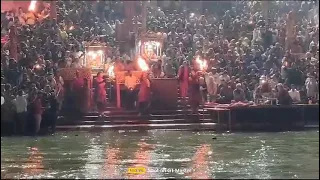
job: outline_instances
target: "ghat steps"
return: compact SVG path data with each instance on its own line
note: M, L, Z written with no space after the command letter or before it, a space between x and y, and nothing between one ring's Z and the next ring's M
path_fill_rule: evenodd
M192 115L191 113L190 106L181 105L180 99L178 100L178 104L176 109L166 110L155 110L150 113L150 115L145 115L139 116L137 111L130 111L117 108L113 106L109 107L106 107L106 110L100 116L98 112L90 112L81 118L76 120L70 120L63 116L60 117L57 123L57 130L87 130L91 131L108 130L146 130L155 129L178 130L216 130L217 125L210 117L209 113L203 109L199 109L199 115Z
M205 111L200 110L198 115L194 115L190 114L191 111L172 110L167 112L163 111L151 112L153 113L147 116L139 116L137 112L131 111L110 111L104 112L102 116L100 116L96 113L92 112L90 115L86 115L81 118L77 120L69 120L63 117L59 118L57 125L57 129L63 130L70 129L76 130L103 129L112 129L119 130L124 129L128 130L151 129L180 129L182 130L195 129L204 130L202 129L210 130L214 130L215 123L211 119L209 114Z

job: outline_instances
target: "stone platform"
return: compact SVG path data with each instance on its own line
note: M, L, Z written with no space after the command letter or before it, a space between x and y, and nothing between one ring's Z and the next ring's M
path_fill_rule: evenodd
M203 106L198 115L192 115L189 107L185 107L179 106L175 109L169 110L154 110L149 116L139 116L137 111L128 111L116 108L117 107L108 107L104 113L100 116L97 112L91 112L82 117L75 120L71 120L65 117L61 116L58 121L57 126L57 130L80 130L91 131L114 130L150 130L154 129L169 130L200 130L221 132L230 131L282 131L312 129L319 128L319 105L293 105L291 106L259 106L243 107L221 108L214 108L207 106Z
M307 128L319 128L319 105L298 105L284 106L270 105L268 106L260 106L238 107L219 108L215 107L211 107L206 108L211 116L211 119L215 119L219 125L218 130L224 131L228 130L229 131L282 131L299 130L303 130Z

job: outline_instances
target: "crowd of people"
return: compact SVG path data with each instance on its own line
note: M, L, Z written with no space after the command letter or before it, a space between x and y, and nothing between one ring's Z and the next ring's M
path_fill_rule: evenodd
M234 1L226 7L225 3L212 2L221 8L206 9L206 5L200 10L189 7L181 2L168 7L148 6L147 25L148 30L162 33L164 37L163 56L151 66L151 74L156 77L178 77L180 84L180 96L185 97L189 96L194 112L202 101L222 103L259 101L261 100L272 101L276 98L279 104L306 103L315 103L318 97L319 69L319 28L318 5L316 1L268 1L268 11L264 10L265 2ZM46 124L54 124L57 113L63 103L63 80L57 73L58 68L73 67L81 67L81 61L83 57L84 43L95 40L106 43L110 46L107 53L106 63L115 62L115 70L132 70L131 62L127 55L131 52L121 52L116 40L116 24L124 20L123 1L99 1L95 3L91 1L57 1L57 19L48 18L50 7L46 5L37 7L37 12L25 12L21 9L17 12L2 12L1 17L1 108L7 113L2 113L1 122L18 124L16 129L25 129L26 118L34 119L34 132L39 132L42 119L51 119L43 117L55 117ZM9 58L10 41L9 34L12 25L16 26L18 39L18 52L17 59ZM201 67L197 59L206 60L206 67ZM134 21L142 21L142 16L138 15ZM146 100L144 96L140 95L143 103L145 105ZM96 82L102 82L101 76Z

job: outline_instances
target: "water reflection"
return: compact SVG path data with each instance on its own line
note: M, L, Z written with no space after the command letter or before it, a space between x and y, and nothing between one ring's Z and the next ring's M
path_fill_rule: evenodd
M93 137L95 138L91 138L89 143L88 148L85 152L86 156L87 154L85 168L86 176L98 178L99 172L101 171L102 167L103 151L102 145L99 142L99 138Z
M1 177L13 179L24 178L84 178L93 179L120 178L140 179L149 178L155 179L166 178L175 179L186 178L197 179L214 178L223 179L280 178L284 179L291 178L303 178L310 179L319 177L319 132L254 133L221 134L218 140L212 141L212 134L207 132L196 133L184 132L172 132L154 131L147 135L136 133L118 133L112 132L94 133L78 132L76 137L71 132L63 133L58 133L54 136L39 138L1 138ZM145 174L128 176L128 167L141 166L148 168L158 168L195 170L191 173L161 172L149 172Z
M29 148L29 153L30 155L26 163L23 167L23 172L24 172L26 176L30 176L33 177L39 175L44 171L43 160L43 155L37 147L33 147Z
M154 146L150 144L149 144L142 139L138 144L138 148L136 152L134 154L134 161L135 163L129 167L127 168L144 168L146 171L146 173L136 174L128 174L128 178L131 179L149 179L150 177L150 172L148 172L149 166L150 160L151 162L151 157L150 153L154 148Z
M120 152L119 148L111 147L109 147L107 146L104 152L105 156L103 167L103 171L102 171L100 179L101 178L121 178L121 176L119 171L117 167L119 166L117 166L119 163L119 156Z
M209 144L204 144L197 148L195 155L194 154L192 164L191 171L191 178L194 179L208 179L210 178L209 171L208 161L208 157L211 151L210 146Z

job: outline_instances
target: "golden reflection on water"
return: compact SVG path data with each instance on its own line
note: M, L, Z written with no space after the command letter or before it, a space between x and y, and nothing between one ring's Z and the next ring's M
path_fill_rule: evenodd
M134 167L142 168L146 169L147 172L146 173L136 174L129 174L128 172L128 178L131 179L149 179L150 177L148 171L149 165L151 158L150 151L154 149L153 145L147 143L143 141L142 140L139 144L138 142L138 149L134 154L135 164L127 168L136 168Z
M199 147L198 147L196 152L192 160L192 167L191 178L194 179L209 179L210 177L210 175L208 171L209 170L208 161L209 152L211 152L211 148L209 144L203 144Z
M30 176L40 175L44 170L43 161L43 155L37 147L32 147L28 150L30 150L30 155L26 163L23 167L23 171L24 173L29 175Z
M101 175L102 177L100 178L107 178L105 177L112 178L120 178L121 176L118 171L117 166L119 163L119 156L120 152L119 148L116 148L110 147L105 150L105 157L103 166L103 170Z

